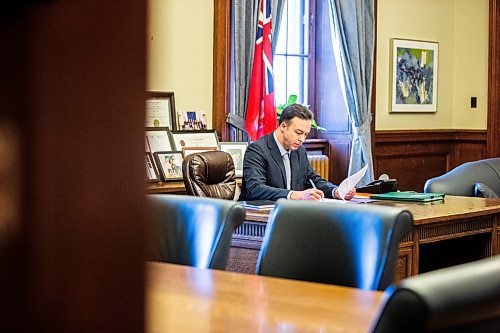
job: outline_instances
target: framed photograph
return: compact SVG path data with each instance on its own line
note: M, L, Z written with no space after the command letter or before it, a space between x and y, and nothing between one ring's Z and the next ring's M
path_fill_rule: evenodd
M391 93L391 112L437 112L438 55L438 43L422 41L398 39L392 39L392 50Z
M177 131L170 131L171 137L171 141L174 149L178 151L182 151L183 147L217 147L219 146L217 134L215 130L201 130L197 131L183 130Z
M243 161L245 152L247 148L248 144L247 142L220 142L220 150L228 153L232 156L235 167L235 173L237 177L242 177L243 173Z
M178 112L177 117L178 115L178 126L175 128L178 130L206 130L207 126L206 113L201 111L185 111L183 112Z
M159 151L172 151L171 138L169 133L170 131L168 127L149 127L145 129L145 151L153 154L154 152Z
M149 152L145 152L145 157L146 178L149 182L156 182L160 181L153 158L152 154Z
M173 92L146 92L146 110L145 127L163 127L176 128L176 118L174 94Z
M178 151L158 151L153 154L155 161L160 173L161 178L163 181L182 180L182 165L183 159L182 152Z
M209 151L213 151L218 150L218 147L182 147L182 150L184 158L189 155L197 153Z

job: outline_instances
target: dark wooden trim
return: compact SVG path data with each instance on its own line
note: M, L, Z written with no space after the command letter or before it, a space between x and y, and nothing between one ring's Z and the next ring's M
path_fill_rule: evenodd
M486 132L483 130L464 130L450 129L446 130L390 130L376 131L375 136L374 134L376 144L391 143L425 142L430 141L434 142L439 141L486 141Z
M487 157L496 157L500 156L500 45L500 19L500 9L499 0L490 0L489 17L489 58L488 97L488 115L487 134L488 138L487 147Z
M372 156L375 149L375 139L376 125L375 127L376 121L376 82L377 54L377 23L378 17L377 19L378 9L378 0L375 0L374 5L374 23L375 28L374 35L374 50L372 82L371 103L371 112L372 118L370 126L371 134L371 142ZM374 172L376 172L375 168L375 164L372 158L374 168Z
M221 0L214 0L214 27L213 64L213 112L212 110L213 127L220 136L222 141L230 141L230 135L229 128L226 122L226 118L230 111L230 96L231 60L231 1Z

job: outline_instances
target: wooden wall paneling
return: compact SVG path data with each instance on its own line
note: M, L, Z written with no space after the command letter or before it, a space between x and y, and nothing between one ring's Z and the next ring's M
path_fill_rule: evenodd
M487 149L487 157L500 157L500 0L490 0L489 7L489 51L488 102Z
M230 94L231 62L231 1L221 0L214 0L214 28L213 61L213 109L212 113L213 123L213 127L217 132L223 141L231 141L229 127L225 120L230 111Z
M347 177L348 173L350 153L351 147L351 141L349 140L339 141L341 140L329 140L330 149L331 153L330 172L330 181L337 185L343 180Z
M384 173L398 180L398 185L401 190L409 190L422 191L426 180L440 175L465 162L485 158L486 144L486 131L460 130L413 130L409 131L376 131L374 157L376 173L375 178Z
M10 129L13 134L0 141L7 147L0 147L0 165L5 165L5 160L13 159L18 168L1 169L0 202L6 197L15 198L9 207L2 206L1 215L14 222L6 234L4 219L0 220L0 284L2 299L0 313L3 332L140 332L144 330L144 273L146 213L144 190L144 118L146 46L146 2L138 0L115 2L66 0L62 1L20 1L15 13L8 5L0 15L0 71L2 75L0 82L0 127ZM18 188L6 193L4 179L13 179Z

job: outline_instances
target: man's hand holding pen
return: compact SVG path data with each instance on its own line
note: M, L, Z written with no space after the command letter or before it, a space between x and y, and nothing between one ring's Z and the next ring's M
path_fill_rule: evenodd
M311 188L303 191L293 191L290 197L291 200L308 200L323 201L324 196L323 192L315 188Z

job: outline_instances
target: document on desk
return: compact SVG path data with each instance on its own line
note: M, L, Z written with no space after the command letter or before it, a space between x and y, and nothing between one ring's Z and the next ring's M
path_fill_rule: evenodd
M354 174L348 177L342 181L337 189L337 193L339 194L342 199L344 199L346 194L356 186L358 182L362 179L366 172L368 167L368 163L360 170Z
M355 204L362 204L371 202L376 201L376 200L368 198L360 198L355 197L348 201L346 200L332 199L328 198L324 198L323 202L327 203L340 204L344 204L348 203Z

